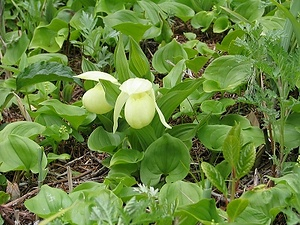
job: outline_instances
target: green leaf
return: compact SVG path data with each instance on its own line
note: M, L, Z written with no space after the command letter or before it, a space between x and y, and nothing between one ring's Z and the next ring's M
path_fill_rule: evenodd
M0 162L3 162L0 166L0 171L5 172L17 170L22 170L27 172L31 171L34 173L38 173L40 170L39 165L41 165L43 169L47 166L47 161L46 156L44 152L42 152L42 162L40 163L40 156L42 149L37 143L26 137L24 137L14 134L10 134L5 141L0 142Z
M204 224L211 224L217 222L222 222L222 220L219 215L216 208L215 201L212 199L203 199L198 202L194 204L182 206L177 208L175 215L179 217L179 224L197 224L197 222L200 222Z
M166 19L167 16L159 6L159 5L151 1L138 1L137 3L142 7L145 12L145 18L149 19L154 26L155 24L155 26L162 22L162 19L160 18Z
M153 57L152 66L153 64L154 69L160 73L167 73L171 71L172 69L180 60L188 58L187 54L181 45L174 39L172 41L164 46L160 47L155 53Z
M210 57L202 56L198 56L194 58L186 61L186 66L189 68L195 73L199 72L202 67L208 62L209 58Z
M217 125L206 125L202 127L198 130L197 135L201 142L206 147L211 150L220 151L224 142L226 136L231 128L230 126L225 125L221 125L215 124Z
M129 66L125 53L123 41L123 34L119 35L119 39L115 52L114 56L115 64L118 80L122 83L132 77L131 72L129 68Z
M211 183L220 191L225 195L223 196L227 196L227 189L224 178L222 176L218 170L210 164L206 162L202 162L201 165L201 167L206 176Z
M249 21L252 22L256 20L262 16L265 10L261 1L253 0L247 0L247 1L240 3L236 9L235 7L235 12L241 15Z
M213 30L214 33L221 33L225 31L229 28L230 24L230 21L229 21L227 16L221 16L219 17L214 21Z
M60 80L72 82L80 83L79 79L73 77L74 73L71 69L70 67L61 64L56 62L38 62L30 65L23 70L17 77L16 82L17 88L18 90L25 86L30 85L36 84L41 82L50 81L55 81Z
M97 224L109 224L114 225L112 224L117 224L118 221L120 216L120 212L122 208L123 204L123 203L113 192L109 190L103 189L94 200L95 202L94 206L92 208L91 216L89 219L93 221L97 221Z
M241 56L238 57L233 55L224 55L214 60L206 69L203 76L206 80L203 82L205 92L226 91L233 91L242 84L246 82L251 74L251 63L248 59Z
M178 84L182 81L183 74L186 68L185 64L185 60L181 60L172 68L168 75L163 78L163 84L164 88L171 88Z
M137 42L132 38L130 38L129 60L129 67L135 76L153 81L153 77L150 71L150 67L149 62L147 58Z
M252 168L255 162L256 156L256 152L255 147L253 143L252 143L245 145L242 149L240 154L238 163L236 167L236 175L238 179L239 179L248 174Z
M159 7L161 7L163 11L172 16L175 16L179 18L184 22L188 21L189 19L193 18L194 14L195 14L193 9L184 4L178 2L174 2L174 0L172 3L168 2L163 2L159 4Z
M136 12L128 10L119 10L103 18L104 23L108 26L120 31L121 32L126 35L131 36L137 41L140 41L145 33L151 26L148 22L150 21L143 19L142 19L138 16L141 16Z
M67 66L68 62L68 57L65 55L61 53L39 53L39 54L28 57L27 60L28 64L31 64L43 61L54 62L58 62L56 63L62 64L66 66Z
M42 218L47 218L52 215L53 215L58 212L62 209L69 207L72 203L72 201L67 194L67 193L60 189L50 187L47 185L43 185L41 188L40 192L34 197L28 200L26 200L24 204L25 204L26 208L37 215Z
M27 49L29 42L29 40L25 32L24 31L18 40L7 45L5 53L2 59L2 63L5 65L16 65L20 59Z
M140 149L144 151L147 149L150 144L154 142L157 138L155 133L155 129L151 126L147 126L140 129L137 129L129 128L128 137L130 143L133 149Z
M213 100L209 99L202 102L200 107L202 111L208 114L210 113L213 114L219 115L225 112L226 112L226 108L235 104L235 101L232 99L222 99L218 101L219 100Z
M234 126L233 126L227 135L222 146L223 154L224 157L226 161L228 161L230 165L232 168L236 168L240 158L240 153L242 145L241 134L241 129L240 125L236 125Z
M6 201L7 203L10 198L10 195L3 191L0 191L0 205L2 205L6 203Z
M249 201L246 199L235 199L229 203L226 211L230 222L234 222L237 217L243 212L248 205Z
M38 123L26 121L18 121L11 123L6 126L0 132L0 142L7 140L8 136L11 134L19 135L20 136L27 137L33 139L38 135L42 133L45 129L46 128L42 125L41 125Z
M174 182L182 179L188 174L190 161L189 151L183 142L179 139L173 137L168 134L164 134L164 135L151 144L146 150L144 158L141 163L141 167L140 174L142 182L147 185L153 186L159 183L161 176L162 175L166 176L166 182Z
M120 164L133 164L138 162L142 160L143 158L143 153L139 151L132 149L120 149L113 155L111 160L110 161L110 166L112 166Z
M103 152L113 153L114 150L122 143L124 134L120 133L116 132L117 133L111 133L106 131L103 127L99 126L92 132L88 139L88 148L94 151Z
M192 80L186 79L184 82L180 83L168 91L160 98L157 101L158 106L161 110L167 121L170 117L171 117L175 110L180 104L183 101L201 85L203 81L202 79L198 79ZM161 135L165 129L165 128L161 123L158 115L155 115L155 116L151 124L152 127L155 128L155 131L158 137Z
M213 11L209 12L205 11L200 11L192 18L191 23L192 26L197 29L200 28L202 28L201 31L204 32L209 28L211 24L215 17L215 13Z
M100 82L102 85L105 91L105 97L108 103L114 106L117 98L121 92L118 85L112 83L112 82L105 80L100 80Z
M29 47L32 48L41 48L47 51L48 52L56 52L60 50L65 40L67 39L69 31L68 28L68 23L58 18L54 18L49 25L42 25L38 26L35 30Z
M293 195L286 184L278 184L272 188L258 188L245 192L239 199L248 199L249 203L248 207L236 218L235 222L242 224L256 223L257 224L271 224L271 221L274 221L275 218L280 211L288 206L289 200Z
M244 36L245 32L246 31L240 30L236 30L228 32L228 34L222 39L221 44L217 44L217 49L228 52L231 45L233 45L236 39L238 38L242 38Z
M159 201L163 203L167 200L167 204L171 204L177 202L175 203L179 206L194 204L201 200L203 191L201 187L195 183L191 183L183 181L180 180L173 183L168 183L163 186L160 191L159 197Z
M46 106L61 117L65 119L70 122L71 125L76 129L83 123L88 115L88 112L84 109L80 107L72 105L65 104L56 99L49 99L39 104ZM42 110L43 107L39 109Z

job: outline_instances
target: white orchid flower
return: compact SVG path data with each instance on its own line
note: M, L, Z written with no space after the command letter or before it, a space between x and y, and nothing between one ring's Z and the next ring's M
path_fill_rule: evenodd
M110 74L98 71L89 71L76 76L74 77L76 77L87 80L91 80L99 82L96 86L86 91L82 98L82 103L85 108L89 111L98 114L104 114L112 110L113 106L108 103L105 97L105 92L102 85L99 81L100 80L106 80L119 85L119 84L116 78L115 78L111 75Z
M148 80L140 78L132 78L125 81L119 88L121 91L116 101L114 112L114 121L113 132L117 131L118 124L118 120L121 111L125 103L124 115L125 113L125 119L129 125L133 128L138 129L142 128L150 124L154 117L156 110L158 114L161 121L164 126L171 129L171 125L168 125L161 111L158 107L156 103L155 98L154 91L152 87L152 83Z

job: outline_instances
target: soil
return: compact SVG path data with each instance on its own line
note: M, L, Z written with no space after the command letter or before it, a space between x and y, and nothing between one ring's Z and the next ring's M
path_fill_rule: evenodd
M91 181L102 182L107 174L109 170L102 165L102 160L105 159L105 155L100 153L94 152L89 150L86 142L80 143L72 138L59 144L58 150L57 154L66 153L70 154L71 159L67 161L62 161L58 160L50 164L48 174L44 183L52 187L60 188L67 192L71 191L67 175L70 169L72 172L73 187L87 181ZM26 199L31 198L36 195L38 191L37 186L37 176L33 175L28 179L20 172L10 172L5 174L6 178L12 183L10 186L10 193L14 195L14 199L6 204L0 206L0 212L6 224L10 225L23 224L34 224L37 220L36 216L28 211L23 204ZM206 43L210 48L215 49L215 44L221 41L225 34L215 34L210 31L202 32L193 28L188 24L176 19L173 24L174 38L180 42L186 42L184 32L192 32L197 34L197 39ZM208 161L212 157L212 152L207 150L195 137L191 151L191 155L193 159L191 166L191 173L194 175L186 178L191 181L200 180L199 165L200 160ZM3 119L1 125L24 119L17 106L13 106L3 111ZM81 56L77 49L71 49L69 57L70 66L77 74L81 73ZM240 196L244 191L252 188L254 184L254 170L251 174L242 179L237 190ZM259 160L264 161L258 169L261 176L267 175L271 175L271 164L267 155L264 152ZM147 56L151 59L153 53L157 50L158 44L152 40L148 40L144 49ZM224 200L218 192L214 189L213 193L219 207L224 206ZM279 214L274 223L279 225L286 224L284 214ZM77 99L82 95L83 91L80 87L76 87L72 100ZM176 120L170 122L174 124L182 122L182 120L190 119L182 117ZM161 82L163 75L156 75L157 82ZM245 108L243 113L246 115L252 110ZM216 160L222 160L221 156L215 155ZM261 180L262 184L268 182L268 180ZM46 152L52 152L51 148L45 150ZM237 109L233 107L231 110L233 112ZM258 120L260 115L256 114Z

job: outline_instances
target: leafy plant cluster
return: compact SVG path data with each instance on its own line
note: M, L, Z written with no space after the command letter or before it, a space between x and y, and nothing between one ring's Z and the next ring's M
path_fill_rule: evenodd
M300 223L299 184L300 169L296 159L290 159L300 145L299 119L300 115L298 95L300 67L299 59L300 27L298 20L300 2L295 0L278 3L274 0L224 1L186 0L94 0L80 1L42 0L36 1L0 0L0 29L1 57L0 105L2 113L16 106L25 120L0 125L0 201L2 205L12 197L4 191L7 185L6 174L13 171L18 179L13 181L19 183L22 175L31 183L37 176L39 192L36 196L25 201L26 208L41 218L40 224L265 224L272 224L278 214L283 212L289 225ZM79 185L68 192L42 184L48 172L47 167L57 159L69 160L70 155L59 151L59 144L72 138L79 142L86 142L89 149L106 155L103 165L110 169L102 184L90 181ZM240 193L241 179L252 174L261 158L261 152L269 156L272 166L272 173L268 175L269 184L254 184ZM198 30L224 35L222 41L213 49L198 39ZM190 154L195 138L210 152L210 160L192 159ZM173 33L175 19L193 27L192 32L185 32L185 42L178 42ZM70 65L74 58L81 63L80 72L74 72ZM75 92L80 88L84 90L83 100L74 98ZM174 123L177 117L188 117L190 122ZM158 49L146 49L149 41L157 43ZM191 168L192 163L196 165L199 174L197 178ZM222 201L218 205L212 196L218 196ZM261 117L261 122L254 116L255 110ZM163 77L159 83L157 77Z

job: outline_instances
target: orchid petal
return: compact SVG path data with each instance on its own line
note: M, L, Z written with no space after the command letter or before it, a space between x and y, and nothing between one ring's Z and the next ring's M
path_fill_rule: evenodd
M113 118L113 123L114 121L113 128L113 133L115 133L117 129L118 125L118 119L120 115L120 113L123 107L127 100L128 100L129 96L127 93L123 92L121 92L117 98L115 105L114 113Z
M123 92L125 92L129 95L141 93L149 91L152 89L152 83L148 80L141 78L131 78L127 80L120 86L120 90Z
M152 88L151 95L152 97L153 95L153 99L155 104L155 108L159 116L161 123L167 128L172 129L172 127L167 123L163 114L159 108L155 100L154 90Z
M106 80L116 84L119 84L116 78L109 74L104 72L96 71L88 71L74 77L76 77L81 79L97 81L102 80Z

